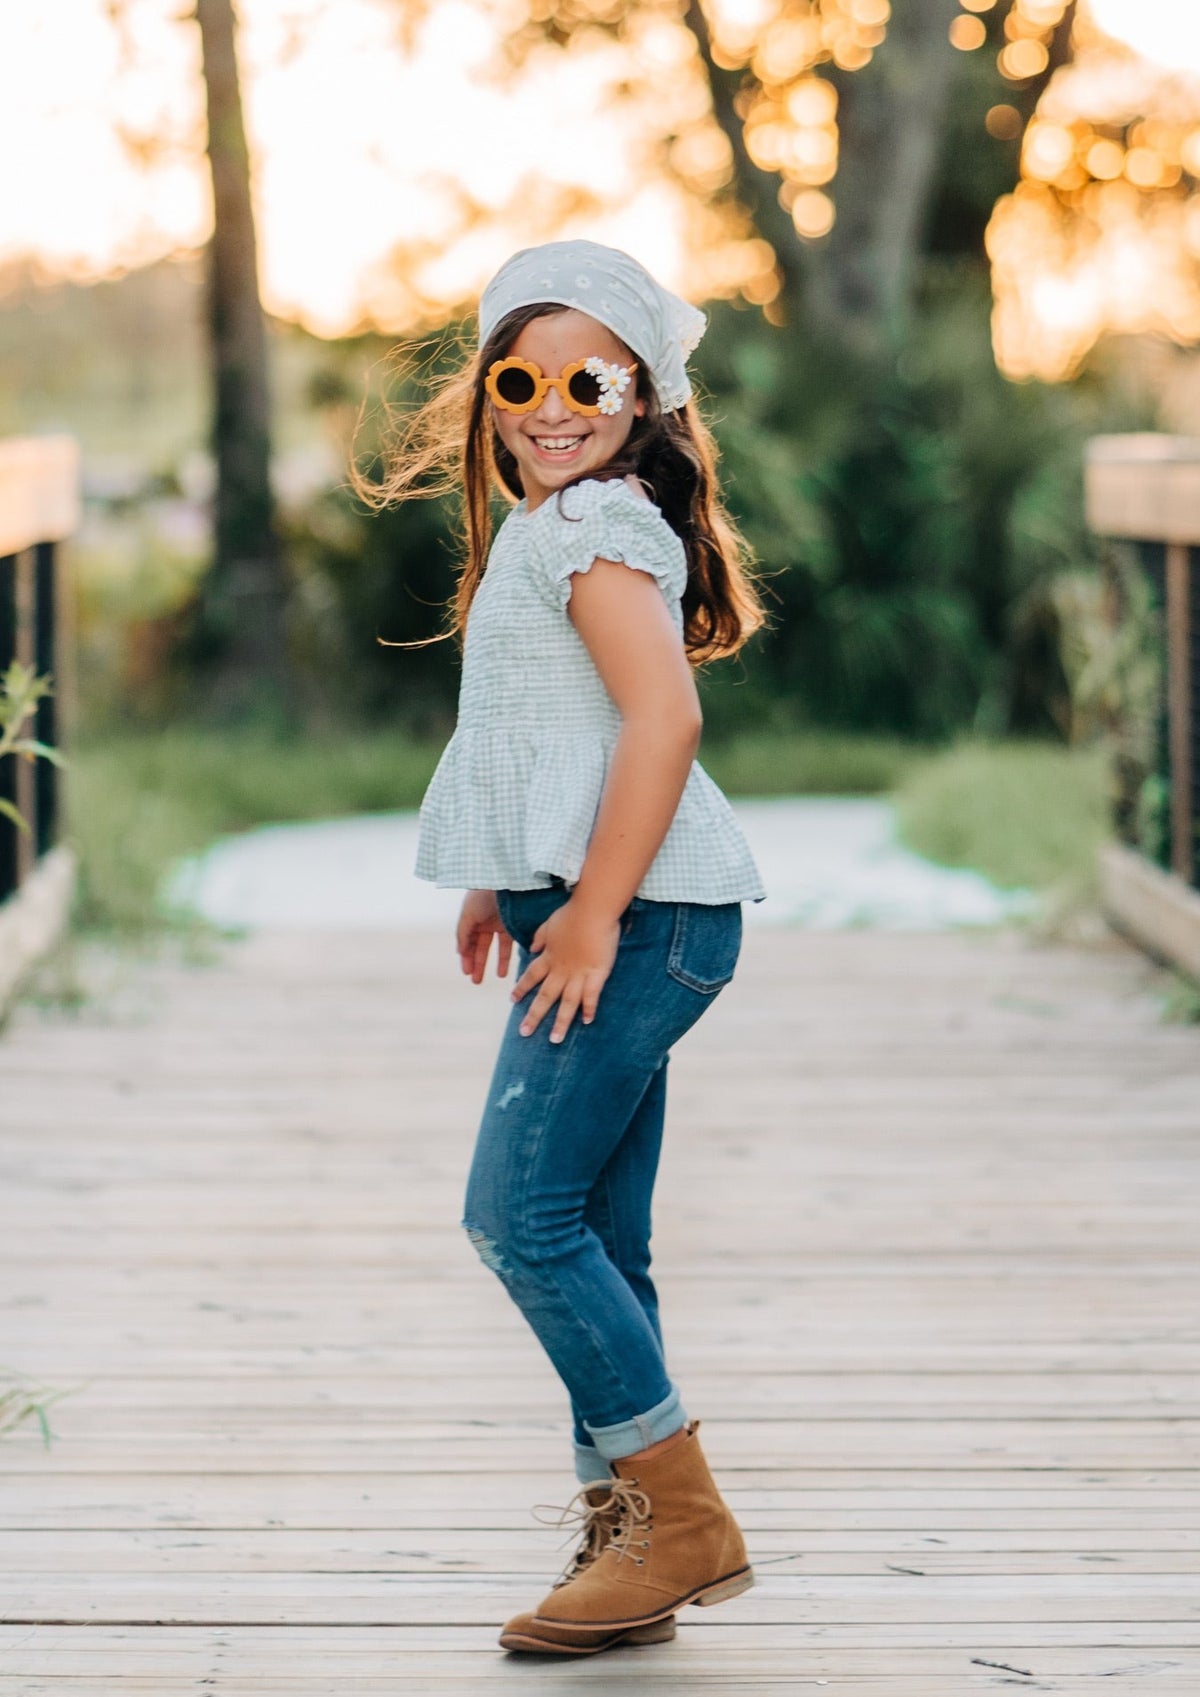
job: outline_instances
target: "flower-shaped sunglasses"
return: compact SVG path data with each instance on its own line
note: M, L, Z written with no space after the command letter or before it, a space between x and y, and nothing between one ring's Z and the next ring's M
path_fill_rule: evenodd
M542 403L549 388L554 387L565 405L572 411L585 416L612 415L620 412L624 404L624 393L638 368L636 364L628 367L604 361L596 355L567 365L558 377L548 377L532 362L510 356L492 363L485 380L486 392L497 407L514 414L524 414L536 410Z

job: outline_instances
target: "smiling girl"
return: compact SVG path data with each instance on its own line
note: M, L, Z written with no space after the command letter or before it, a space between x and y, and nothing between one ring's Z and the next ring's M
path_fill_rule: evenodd
M726 800L695 759L702 724L692 667L735 652L763 621L741 543L718 504L711 440L693 405L685 361L704 329L704 315L664 289L626 253L572 240L521 251L503 266L481 297L478 355L397 445L379 500L403 499L447 461L448 427L465 497L467 558L458 588L456 629L465 636L458 722L421 805L417 876L466 891L455 937L462 972L480 984L494 938L498 974L507 975L515 939L520 968L471 1166L463 1224L480 1255L522 1310L569 1392L574 1420L580 1548L538 1609L509 1621L500 1638L505 1647L571 1655L672 1637L678 1607L719 1602L754 1583L741 1534L714 1483L666 1362L650 1263L651 1199L663 1133L668 1053L732 978L742 939L741 901L764 896L756 865ZM491 540L492 486L514 504Z

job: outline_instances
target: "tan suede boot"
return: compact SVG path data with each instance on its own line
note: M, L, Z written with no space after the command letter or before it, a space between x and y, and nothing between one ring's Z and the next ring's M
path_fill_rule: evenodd
M512 1618L503 1629L499 1642L507 1650L566 1655L591 1655L621 1644L640 1645L670 1641L676 1634L674 1616L669 1616L644 1626L610 1632L579 1631L551 1626L535 1626L532 1610ZM567 1524L572 1517L575 1502L582 1498L583 1529L579 1546L554 1588L565 1586L591 1566L620 1527L623 1510L621 1500L614 1500L611 1486L600 1482L584 1489L562 1513L558 1525Z
M642 1627L666 1618L686 1603L715 1604L746 1590L754 1581L740 1529L716 1488L699 1444L699 1421L690 1424L686 1437L650 1458L630 1458L612 1463L617 1476L612 1494L627 1510L610 1542L584 1571L553 1589L534 1614L535 1629L567 1628L605 1633Z

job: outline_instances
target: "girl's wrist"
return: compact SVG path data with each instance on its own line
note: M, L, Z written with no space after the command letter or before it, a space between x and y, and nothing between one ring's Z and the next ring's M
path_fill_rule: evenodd
M569 900L577 912L590 919L605 923L616 923L628 904L612 894L585 884L581 878L572 891Z

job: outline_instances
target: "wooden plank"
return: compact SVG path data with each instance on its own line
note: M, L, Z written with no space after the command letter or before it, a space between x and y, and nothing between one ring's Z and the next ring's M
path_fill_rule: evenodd
M1096 535L1189 544L1200 542L1200 440L1151 432L1096 436L1089 442L1085 462L1085 497L1087 522Z
M540 1685L648 1690L795 1691L809 1678L880 1697L953 1697L1026 1677L982 1666L972 1656L1033 1668L1041 1690L1195 1689L1200 1456L1198 1323L1179 1298L1195 1275L1195 1114L1200 1068L1194 1032L1160 1024L1152 969L1125 948L1036 948L1015 939L749 933L738 984L677 1056L658 1212L657 1265L674 1364L760 1569L761 1585L722 1611L688 1610L675 1645L535 1673ZM0 1688L18 1692L329 1691L529 1689L530 1669L496 1652L497 1622L541 1593L564 1559L558 1535L532 1521L532 1504L565 1502L572 1490L562 1392L502 1290L484 1277L457 1227L462 1181L504 1005L502 983L474 994L455 981L444 936L320 938L270 932L224 950L206 970L148 961L68 1023L22 1007L0 1052L0 1319L7 1360L76 1386L54 1412L59 1437L48 1452L31 1429L0 1439L0 1614Z
M186 1423L172 1433L151 1433L127 1426L106 1436L57 1444L47 1451L32 1431L0 1449L0 1476L68 1477L101 1473L114 1477L222 1472L241 1475L308 1476L317 1471L353 1477L388 1477L399 1485L411 1475L433 1471L488 1475L498 1467L535 1472L549 1442L566 1453L565 1426L557 1421L542 1433L492 1431L486 1438L458 1438L433 1426L412 1425L365 1435L347 1424L293 1438L285 1433L252 1435L206 1432ZM944 1460L951 1466L973 1461L982 1467L1052 1469L1070 1461L1082 1467L1191 1468L1198 1451L1197 1422L1069 1422L1051 1418L1019 1429L980 1420L963 1429L948 1421L760 1421L739 1431L737 1422L722 1423L736 1434L723 1440L719 1452L724 1467L791 1468L802 1457L811 1466L904 1468Z
M39 543L64 540L78 528L80 502L79 487L79 450L74 438L60 435L0 440L0 555L16 554Z
M1 1017L33 965L47 954L62 934L75 885L76 867L74 852L65 844L48 851L34 867L23 860L22 883L15 893L0 905L0 1013Z
M1130 849L1114 844L1103 849L1099 862L1103 905L1110 921L1157 959L1174 964L1200 982L1200 893L1188 887L1181 876L1166 873Z
M457 1576L390 1572L361 1575L319 1573L169 1576L141 1571L119 1585L94 1574L39 1574L34 1585L17 1579L5 1588L5 1623L75 1621L102 1624L167 1624L290 1625L309 1621L325 1625L476 1625L507 1618L544 1595L545 1581L494 1573ZM1195 1575L1090 1573L977 1576L891 1572L885 1575L799 1576L764 1575L739 1603L738 1618L742 1626L800 1623L916 1627L966 1624L1054 1630L1068 1624L1100 1624L1116 1611L1123 1626L1170 1622L1199 1631L1200 1582Z

